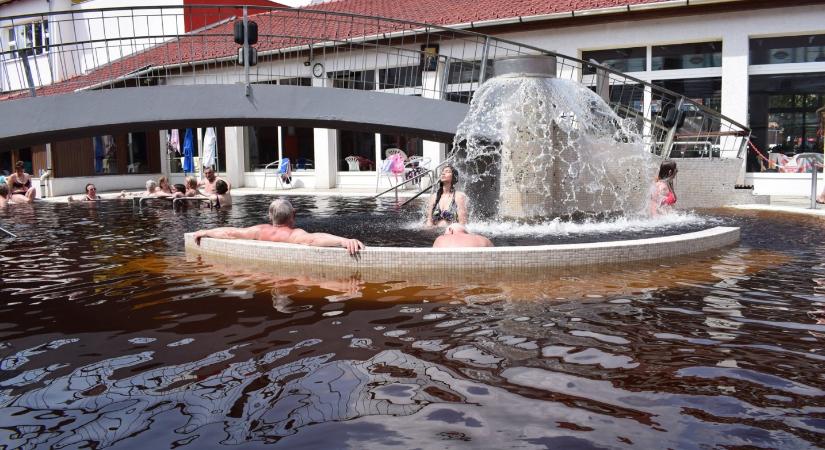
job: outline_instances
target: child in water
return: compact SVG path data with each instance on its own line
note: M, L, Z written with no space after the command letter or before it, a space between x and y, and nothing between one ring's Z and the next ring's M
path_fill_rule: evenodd
M649 208L650 217L670 212L677 199L673 185L673 181L678 171L675 161L667 160L661 163L657 177L651 189Z

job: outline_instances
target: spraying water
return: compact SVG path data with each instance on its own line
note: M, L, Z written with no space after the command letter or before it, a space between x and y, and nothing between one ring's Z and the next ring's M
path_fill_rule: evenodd
M658 162L656 158L644 149L641 132L633 121L620 118L595 92L576 82L539 74L503 74L486 81L475 94L468 114L458 128L451 156L464 179L464 186L476 218L548 219L555 218L634 216L642 214Z

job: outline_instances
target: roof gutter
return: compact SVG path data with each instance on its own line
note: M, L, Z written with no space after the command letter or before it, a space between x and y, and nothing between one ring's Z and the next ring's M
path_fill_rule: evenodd
M503 25L576 18L644 11L666 10L675 8L739 2L744 2L748 0L669 0L659 2L633 5L577 10L566 12L526 16L520 16L508 18L487 20L449 25L450 28L465 29L472 29Z

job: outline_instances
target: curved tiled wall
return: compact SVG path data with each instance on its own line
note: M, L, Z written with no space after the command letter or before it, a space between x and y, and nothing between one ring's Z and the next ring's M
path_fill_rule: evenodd
M343 248L324 248L290 244L242 240L203 239L200 246L195 245L193 233L185 234L185 245L188 255L204 254L213 262L249 263L257 266L282 267L291 271L305 269L310 272L327 274L360 272L379 273L390 276L425 271L449 271L493 274L525 269L548 269L581 266L618 264L634 261L668 259L682 255L701 252L731 245L739 241L740 229L732 227L716 227L706 230L672 236L633 240L575 244L481 248L433 248L367 247L356 257L350 257Z

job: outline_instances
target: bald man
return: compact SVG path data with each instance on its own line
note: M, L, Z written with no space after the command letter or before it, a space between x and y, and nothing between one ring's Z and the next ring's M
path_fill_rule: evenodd
M289 243L321 247L341 247L347 250L350 255L356 255L365 245L356 239L349 239L325 233L309 233L295 226L295 211L290 202L284 199L276 199L269 205L269 214L270 224L263 224L245 228L226 227L197 231L194 236L197 245L200 245L200 240L204 237L223 239L242 239Z
M493 243L485 237L477 234L468 233L463 225L455 223L448 226L444 234L438 237L434 242L433 247L436 248L459 247L494 247Z

